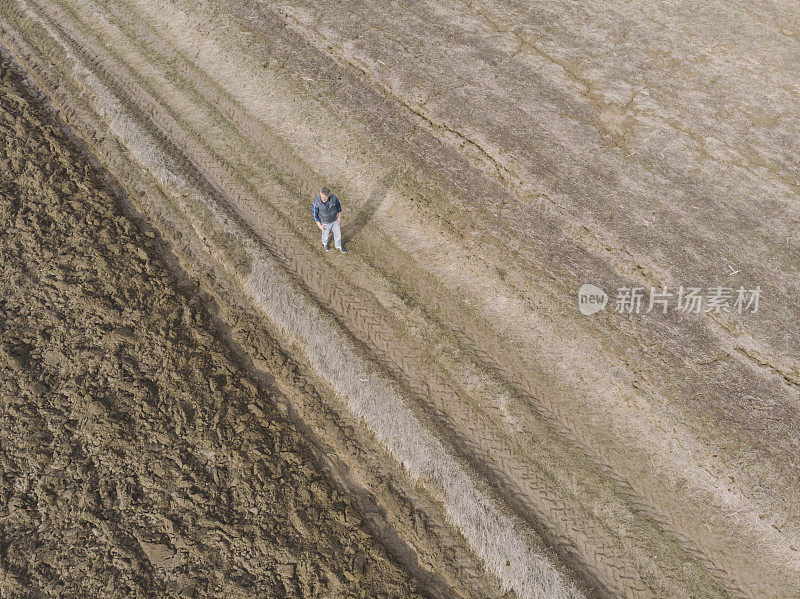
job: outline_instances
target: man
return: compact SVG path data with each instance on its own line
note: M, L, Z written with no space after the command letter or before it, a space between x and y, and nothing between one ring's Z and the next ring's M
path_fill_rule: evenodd
M329 235L332 230L333 233L335 247L342 253L346 253L341 242L341 235L340 216L342 209L338 198L326 187L322 187L319 194L314 200L312 210L314 220L322 232L322 243L326 251L330 251L329 240Z

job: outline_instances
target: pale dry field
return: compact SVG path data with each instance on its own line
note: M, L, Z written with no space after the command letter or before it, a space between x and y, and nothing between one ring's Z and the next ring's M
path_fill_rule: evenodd
M127 193L126 198L164 238L184 271L197 280L251 373L271 370L261 348L263 334L274 340L318 394L288 394L284 408L322 448L345 487L369 494L382 521L370 530L425 592L446 596L589 597L795 597L800 595L800 450L797 250L800 16L791 4L705 3L340 2L1 0L0 43L11 51ZM614 310L615 288L761 287L759 311L620 313ZM310 214L310 201L321 184L331 186L344 205L346 256L322 251ZM588 282L611 294L607 309L589 317L578 312L577 290Z

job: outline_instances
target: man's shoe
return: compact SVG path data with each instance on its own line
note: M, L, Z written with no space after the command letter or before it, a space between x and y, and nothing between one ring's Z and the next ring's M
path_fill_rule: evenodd
M327 244L323 244L325 251L330 251L330 245L328 242Z
M347 250L343 247L340 247L338 248L341 253L347 253Z

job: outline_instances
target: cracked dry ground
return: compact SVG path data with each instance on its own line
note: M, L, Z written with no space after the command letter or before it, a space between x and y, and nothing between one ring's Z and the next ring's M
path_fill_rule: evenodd
M170 275L153 232L143 233L121 208L91 163L43 109L43 101L5 60L0 66L0 219L4 233L0 241L0 390L2 433L0 440L0 597L128 596L419 597L414 581L365 530L351 496L338 490L315 463L309 443L276 410L270 396L278 393L247 377L211 328L205 307Z

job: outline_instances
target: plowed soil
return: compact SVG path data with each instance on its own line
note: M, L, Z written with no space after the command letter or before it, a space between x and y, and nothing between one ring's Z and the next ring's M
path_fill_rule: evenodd
M245 372L215 331L199 299L169 274L152 229L143 232L122 210L102 175L52 118L5 53L0 64L0 304L0 399L2 406L0 457L0 594L4 597L131 596L422 597L413 579L363 527L363 515L350 495L338 489L315 460L313 448L275 406L278 390L264 386Z

